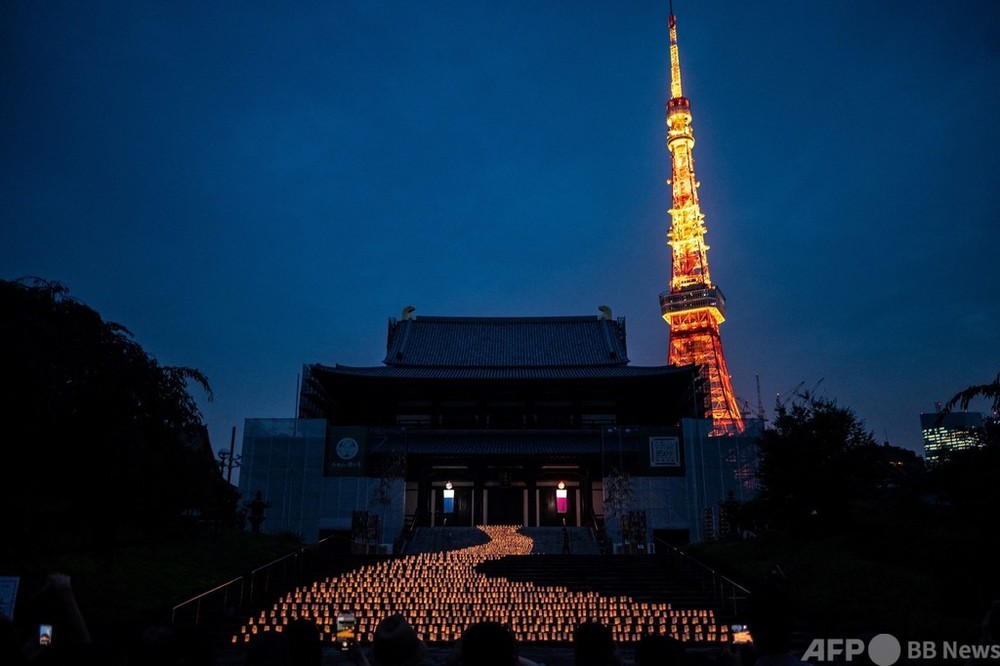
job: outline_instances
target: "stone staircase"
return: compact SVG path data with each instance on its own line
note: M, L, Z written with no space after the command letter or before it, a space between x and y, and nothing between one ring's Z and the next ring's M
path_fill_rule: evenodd
M411 538L402 546L401 554L406 555L455 550L484 544L489 541L489 537L481 530L475 527L418 527Z
M330 564L328 575L275 595L236 628L227 623L233 647L243 645L259 632L279 631L282 624L297 617L315 619L327 641L338 609L351 609L358 617L358 631L363 640L371 640L377 620L397 611L406 614L424 640L431 644L450 644L471 618L492 619L511 625L519 640L527 644L566 644L576 623L590 617L611 625L616 639L627 645L646 633L669 633L682 641L705 645L727 640L728 624L740 622L742 600L725 589L725 581L707 568L671 549L661 554L603 555L588 528L571 528L571 554L563 554L563 528L477 527L422 528L414 533L400 556L338 556Z
M572 591L594 591L605 596L627 596L641 602L665 602L678 609L714 609L720 618L730 618L736 624L745 611L746 598L733 589L720 587L720 580L709 571L666 550L656 554L614 555L603 554L590 529L583 527L569 527L571 555L563 555L563 527L521 527L517 531L533 540L532 553L483 562L475 570L489 576L547 586L560 586ZM489 539L481 529L472 527L424 527L418 529L414 537L406 546L404 554L426 553L445 550L456 550L486 543Z
M563 554L563 527L522 527L519 532L533 539L534 544L533 553L538 554ZM570 537L570 554L593 555L599 554L600 550L599 544L595 541L590 530L584 527L567 527Z

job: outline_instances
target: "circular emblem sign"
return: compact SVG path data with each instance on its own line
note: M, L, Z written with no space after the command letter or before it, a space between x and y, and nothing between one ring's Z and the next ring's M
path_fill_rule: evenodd
M345 437L338 442L336 446L337 456L343 460L352 460L358 453L359 447L357 441L354 439L349 437Z

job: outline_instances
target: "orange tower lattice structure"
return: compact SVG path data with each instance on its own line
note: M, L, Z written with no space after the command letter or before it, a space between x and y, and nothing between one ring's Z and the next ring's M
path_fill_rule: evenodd
M705 239L706 228L699 204L693 161L694 138L691 123L692 118L689 100L683 96L682 91L675 16L670 12L669 21L671 76L671 97L667 103L667 146L672 158L672 173L669 183L672 187L671 227L667 238L672 251L672 272L669 290L660 294L661 314L670 327L668 365L699 364L707 381L708 392L706 410L713 423L711 435L737 434L744 431L743 420L735 397L722 348L719 326L724 321L725 301L722 291L711 282Z

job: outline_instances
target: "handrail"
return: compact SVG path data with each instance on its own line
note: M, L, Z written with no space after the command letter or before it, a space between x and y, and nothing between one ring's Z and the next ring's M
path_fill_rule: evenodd
M403 550L408 542L412 539L416 532L416 510L411 514L404 516L404 523L399 534L394 541L393 546L393 554L402 554Z
M171 610L171 622L174 622L176 618L176 613L178 609L191 603L196 602L207 596L243 580L244 576L239 576L237 577L199 594L173 606Z
M672 544L658 537L654 537L654 541L658 542L666 546L672 550L677 554L685 558L692 563L713 575L717 575L724 580L745 593L749 595L750 590L729 578L721 574L707 565L684 552Z
M248 604L252 605L259 593L256 582L262 577L264 592L271 585L272 573L279 582L299 579L304 575L303 565L307 555L316 555L328 541L340 537L337 535L330 535L311 544L300 547L289 553L255 568L248 573L237 577L178 603L171 608L171 622L178 622L178 612L186 608L193 608L192 621L196 627L202 620L203 604L210 610L224 615L234 612L244 612ZM299 566L289 574L288 563L297 561ZM231 594L235 600L230 599Z
M591 513L592 522L593 524L591 528L595 539L604 554L609 554L611 549L606 530L602 525L604 521L604 514Z
M728 596L732 601L732 612L734 616L740 616L740 611L738 605L739 597L737 592L742 593L743 598L748 598L751 594L750 590L695 558L689 555L674 545L658 537L654 537L654 541L667 547L680 561L693 565L712 578L713 586L713 592L724 600ZM725 588L727 584L733 593L727 596Z
M304 547L300 549L280 557L270 562L251 570L251 575L256 574L256 573L269 568L291 557L296 557L306 548Z

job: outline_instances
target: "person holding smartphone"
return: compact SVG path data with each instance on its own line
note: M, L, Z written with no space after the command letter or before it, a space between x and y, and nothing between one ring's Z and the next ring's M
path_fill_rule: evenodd
M58 658L71 653L76 654L89 649L92 643L89 629L77 602L71 583L70 575L59 572L53 572L48 574L36 593L31 597L29 615L38 622L32 626L32 632L22 648L25 663L48 663L51 658L58 663Z

